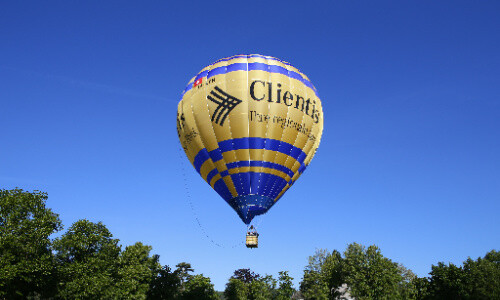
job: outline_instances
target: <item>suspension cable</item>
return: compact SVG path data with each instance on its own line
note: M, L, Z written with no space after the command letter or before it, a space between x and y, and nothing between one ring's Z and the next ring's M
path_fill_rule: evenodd
M226 246L222 244L217 242L209 236L208 232L205 230L199 218L194 205L191 199L191 195L189 189L187 181L187 178L184 166L184 159L185 159L182 154L183 153L181 145L179 143L179 152L184 183L186 194L187 197L185 197L189 205L197 223L204 236L213 244L221 248L235 248L239 246L245 242L240 242L230 247L226 247Z

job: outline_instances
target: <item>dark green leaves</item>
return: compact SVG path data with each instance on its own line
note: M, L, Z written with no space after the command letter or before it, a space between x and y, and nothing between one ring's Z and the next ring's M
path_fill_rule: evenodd
M336 250L329 254L324 250L318 250L315 255L309 258L309 265L305 267L303 280L301 283L301 291L306 299L336 299L353 297L357 299L407 299L405 295L409 294L408 288L408 284L406 279L410 273L407 269L393 262L382 255L380 249L374 245L367 248L357 243L351 243L347 248L343 254L343 256Z
M50 236L63 228L59 216L46 207L47 194L37 191L30 193L17 188L13 190L0 190L0 298L25 298L29 296L36 296L49 297L55 293L56 285L55 277L56 271L52 253Z
M255 300L278 299L290 299L295 292L292 282L293 278L289 276L287 271L279 272L279 276L278 280L274 279L271 275L261 276L253 272L249 269L237 269L227 283L224 293L225 299L232 300Z

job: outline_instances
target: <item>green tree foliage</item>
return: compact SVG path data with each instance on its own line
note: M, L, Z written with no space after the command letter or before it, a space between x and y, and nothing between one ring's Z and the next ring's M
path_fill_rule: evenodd
M428 283L427 290L427 294L421 299L500 299L500 252L493 250L486 254L484 258L478 258L476 261L469 258L464 262L462 266L457 266L453 264L446 264L439 262L436 266L432 266L431 276Z
M300 290L305 299L316 300L324 300L329 299L330 293L329 287L336 287L341 286L344 280L342 273L342 265L338 265L343 262L339 252L335 250L331 255L324 249L317 249L314 255L308 258L308 265L305 267L304 272L303 279L300 284Z
M280 272L279 288L277 288L278 281L270 275L261 276L247 269L240 269L235 271L234 275L228 281L224 294L225 299L232 300L241 300L245 299L252 300L277 299L289 299L294 292L292 281L293 279L288 274L288 272ZM243 281L245 278L247 282Z
M463 271L467 274L469 279L468 281L471 298L480 299L490 298L493 299L500 299L500 252L493 250L486 254L484 258L479 258L475 261L469 258L463 265Z
M262 282L271 296L272 300L276 298L278 293L277 288L278 281L271 275L267 275L266 273L266 275L257 279L258 280ZM264 293L268 294L267 292Z
M346 283L346 267L344 259L342 257L341 253L336 250L334 250L325 260L323 265L321 269L322 278L324 281L323 285L327 287L322 289L324 290L328 296L327 298L334 298L341 297L345 294L341 287Z
M59 216L46 207L47 194L38 191L26 192L20 189L0 190L0 299L220 299L209 278L202 275L191 275L195 271L189 263L180 262L173 273L169 266L160 267L158 255L150 255L151 247L138 242L122 250L119 242L103 224L82 220L77 221L59 238L52 241L49 237L63 228ZM455 299L461 300L484 299L500 299L500 252L493 250L477 260L469 258L460 266L440 262L432 268L429 278L418 278L411 271L383 256L379 248L374 245L367 247L354 243L349 245L343 254L337 251L318 250L309 258L300 287L300 294L306 299L324 300L329 299L413 299L418 300ZM285 272L279 272L278 281L269 275L261 276L248 269L237 269L229 280L222 295L229 300L291 299L300 295L294 291L291 277Z
M151 247L138 242L122 250L118 239L114 239L111 233L104 224L81 220L76 222L60 237L52 241L50 235L62 229L59 216L46 207L47 194L38 191L26 192L20 189L0 190L0 299L219 299L209 278L202 275L191 275L193 269L189 263L183 262L178 264L174 272L167 266L161 268L158 255L150 255Z
M118 244L118 239L114 239L108 229L101 223L94 223L87 220L79 220L73 224L63 236L54 241L54 248L56 252L56 260L59 271L59 288L58 297L65 299L102 299L106 298L127 299L145 299L151 283L160 268L157 255L150 256L151 247L138 243L127 247L123 252Z
M247 299L252 300L258 300L273 299L275 294L275 291L271 288L273 287L269 286L267 281L256 279L249 283L248 284L248 290L249 290Z
M176 273L179 277L181 281L181 291L182 293L185 289L185 284L190 280L192 275L189 273L194 272L194 270L191 266L191 264L184 262L182 262L176 265Z
M125 251L121 252L118 259L118 268L115 281L116 281L117 296L121 299L145 299L153 279L160 269L159 256L157 255L150 256L151 247L138 242L133 245L126 247Z
M418 290L417 289L417 281L418 277L409 269L408 269L401 264L397 264L398 266L398 272L402 277L402 281L398 283L398 293L400 299L417 299Z
M172 272L170 266L165 266L159 270L156 276L151 281L147 299L200 299L219 299L219 297L208 277L204 277L202 274L196 275L189 274L194 271L190 263L182 262L176 265L176 270Z
M87 220L79 220L73 224L63 236L54 241L54 248L57 252L56 257L60 272L60 279L59 296L65 299L73 299L77 298L84 299L97 299L110 298L116 296L114 287L115 279L117 275L117 263L121 249L118 245L118 240L112 238L112 235L106 227L101 223L93 223Z
M420 299L425 300L448 299L468 300L477 299L500 299L500 253L494 250L486 254L484 258L478 258L477 260L467 259L462 266L440 263L433 267L429 278L419 278L404 266L393 262L381 254L380 249L375 246L367 247L354 243L349 245L342 256L338 251L334 251L330 254L323 250L319 250L309 259L309 263L304 270L304 276L300 286L301 292L305 299L341 299L345 297L352 297L356 299Z
M303 279L300 284L300 290L305 299L314 300L324 300L329 299L329 292L326 277L324 277L323 273L309 270L304 270Z
M181 295L181 299L186 300L206 300L219 299L218 295L215 291L213 285L208 277L204 277L201 273L197 275L191 276L189 280L185 283L185 289Z
M382 255L379 248L373 245L366 248L358 243L354 243L349 245L347 249L344 253L344 262L343 271L345 275L345 281L351 290L351 295L358 299L394 299L398 298L398 285L403 279L398 269L398 265Z
M295 291L293 287L293 278L289 276L287 271L280 271L279 273L279 277L278 281L279 283L279 287L277 291L277 295L276 299L281 300L286 300L291 298Z
M309 259L309 265L305 268L303 280L301 284L301 293L308 299L338 299L349 295L357 299L408 299L412 294L411 287L412 277L410 271L386 258L381 253L379 248L373 245L367 248L357 243L349 244L343 256L337 251L328 254L323 250L317 251L315 255Z
M230 300L245 300L247 299L248 291L248 285L246 284L242 281L238 279L232 278L230 278L227 284L225 289L224 294L225 299Z
M178 299L181 291L182 282L177 270L172 272L169 266L165 265L156 275L151 282L149 291L148 292L148 299L163 300L167 300Z
M50 235L62 229L62 225L59 216L46 207L47 194L38 191L26 192L21 189L0 190L0 298L11 299L33 297L40 297L47 298L55 293L56 285L56 270L52 253Z
M245 283L249 283L253 281L254 280L259 279L260 275L255 273L249 269L248 268L246 269L241 269L235 270L233 275L231 278L237 279L240 280Z
M424 277L422 278L416 277L412 280L411 285L414 288L410 291L411 293L409 299L416 299L420 300L424 299L428 299L429 295L429 290L428 292L429 286L429 282L428 278Z

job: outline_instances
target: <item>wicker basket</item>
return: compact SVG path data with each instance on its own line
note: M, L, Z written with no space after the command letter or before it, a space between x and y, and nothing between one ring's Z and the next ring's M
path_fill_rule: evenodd
M249 248L257 248L258 246L258 236L256 235L247 235L246 238L246 247Z

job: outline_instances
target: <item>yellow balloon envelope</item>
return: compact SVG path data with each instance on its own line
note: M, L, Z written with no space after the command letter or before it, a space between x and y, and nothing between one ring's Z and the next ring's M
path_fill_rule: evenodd
M195 77L191 79L182 94L182 98L178 105L177 120L177 129L181 144L189 160L200 175L238 214L245 224L249 224L254 216L267 212L297 180L311 161L319 145L323 128L323 109L315 88L306 76L290 64L273 57L255 55L238 55L221 59L201 70Z

